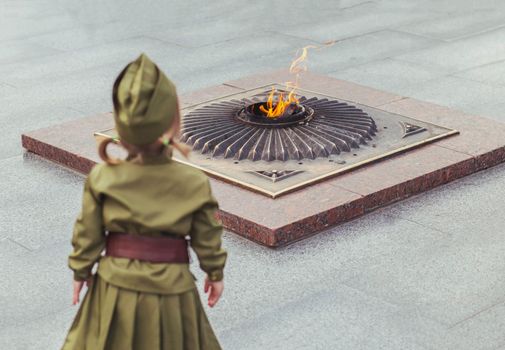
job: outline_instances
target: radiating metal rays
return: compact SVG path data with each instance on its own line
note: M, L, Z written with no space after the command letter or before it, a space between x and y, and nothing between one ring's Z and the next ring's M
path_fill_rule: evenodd
M352 105L335 100L299 97L300 104L313 114L312 120L294 125L275 125L271 126L247 124L237 117L239 113L245 106L262 101L269 91L248 98L216 102L196 109L183 116L182 141L192 146L196 150L213 157L221 157L238 160L248 159L254 161L260 160L267 161L280 161L310 159L326 157L359 148L359 144L365 144L374 137L377 130L376 124L372 117L362 110Z

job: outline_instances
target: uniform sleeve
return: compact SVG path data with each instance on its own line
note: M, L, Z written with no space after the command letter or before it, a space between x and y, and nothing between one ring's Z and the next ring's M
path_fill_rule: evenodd
M73 251L69 257L69 266L74 272L74 279L78 281L86 280L90 275L94 264L98 261L105 246L105 238L102 217L102 203L92 189L90 177L89 175L85 182L83 198L82 210L75 223L72 240Z
M221 247L222 225L216 220L215 216L217 212L218 206L217 202L210 193L210 186L207 181L208 201L194 213L191 234L191 245L198 257L201 269L206 272L210 281L219 281L223 279L223 271L228 253Z

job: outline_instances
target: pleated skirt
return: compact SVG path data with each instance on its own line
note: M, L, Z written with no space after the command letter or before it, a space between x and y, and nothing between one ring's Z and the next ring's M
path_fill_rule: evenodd
M180 294L169 295L145 293L124 289L110 284L97 276L88 290L84 298L68 334L62 349L67 350L206 350L221 349L203 309L198 293L196 289Z

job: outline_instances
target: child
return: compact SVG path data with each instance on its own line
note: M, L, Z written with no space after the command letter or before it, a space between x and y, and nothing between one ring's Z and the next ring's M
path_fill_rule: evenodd
M82 211L76 222L72 240L74 249L69 258L69 266L74 272L74 304L79 303L79 293L85 280L89 288L67 336L63 350L116 350L221 349L200 302L193 275L189 271L188 242L199 258L200 266L207 274L204 285L205 293L210 292L208 302L212 308L217 302L223 290L223 270L227 254L221 247L222 228L215 219L217 204L211 193L207 177L196 169L171 160L173 147L186 156L189 149L176 141L180 127L180 117L175 87L148 57L142 54L138 59L127 65L116 80L113 89L114 117L121 144L130 153L124 162L109 158L106 151L110 139L100 144L99 153L105 163L94 167L87 178L84 188ZM92 274L92 268L98 262L97 274Z

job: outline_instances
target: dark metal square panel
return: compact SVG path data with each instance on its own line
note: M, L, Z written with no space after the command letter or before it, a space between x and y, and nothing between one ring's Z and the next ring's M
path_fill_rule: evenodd
M183 109L183 129L182 140L193 146L194 150L188 160L175 153L174 158L178 161L199 168L211 176L274 198L368 164L458 133L458 131L433 124L311 91L300 89L296 92L300 102L298 110L294 111L291 119L264 120L251 117L252 105L264 101L273 86L279 91L287 90L287 86L273 84L193 105ZM111 129L95 133L96 137L116 137L115 131Z

